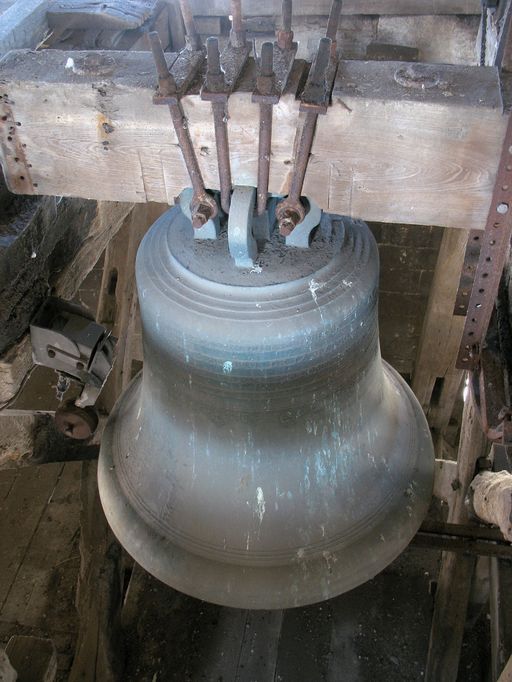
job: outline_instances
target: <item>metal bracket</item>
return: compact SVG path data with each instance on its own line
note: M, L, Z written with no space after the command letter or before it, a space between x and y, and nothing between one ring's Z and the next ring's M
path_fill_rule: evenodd
M320 223L322 212L319 206L309 198L305 197L304 196L303 201L307 207L306 215L303 221L297 225L293 231L285 239L286 246L293 246L299 248L309 248L310 242L310 236L312 232Z
M477 264L474 270L474 277L461 344L456 364L459 369L468 369L476 367L482 344L485 338L494 305L498 292L499 284L508 252L512 231L512 114L509 118L496 177L494 189L485 229L480 235L473 233L470 239L481 244ZM463 268L463 275L471 274L471 253L466 251L467 260ZM468 288L463 290L468 294Z
M252 229L256 195L256 191L254 187L242 186L236 186L233 191L232 195L230 212L228 222L228 240L229 250L237 268L244 269L252 268L258 252L257 245Z
M77 380L84 385L82 393L75 403L78 407L86 407L94 404L113 366L116 340L104 326L97 324L87 311L80 307L57 298L49 297L39 310L30 325L30 332L34 363L51 368L59 373Z

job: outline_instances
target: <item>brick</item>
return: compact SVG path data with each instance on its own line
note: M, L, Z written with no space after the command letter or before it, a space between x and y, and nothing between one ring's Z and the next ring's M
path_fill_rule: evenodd
M418 270L434 270L437 261L438 251L429 247L403 246L387 244L383 244L379 246L380 263L382 269L395 268Z

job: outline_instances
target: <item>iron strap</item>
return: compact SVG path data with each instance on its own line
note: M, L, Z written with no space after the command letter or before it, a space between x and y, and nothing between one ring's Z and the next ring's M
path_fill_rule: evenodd
M466 257L470 258L472 253L474 259L474 245L479 243L480 247L478 261L474 270L474 277L467 307L465 324L456 365L459 369L473 369L477 365L481 345L485 339L509 247L512 231L512 115L509 115L508 122L487 221L484 231L470 233ZM465 262L455 314L461 314L461 297L467 299L469 293L468 274L471 270L470 263Z

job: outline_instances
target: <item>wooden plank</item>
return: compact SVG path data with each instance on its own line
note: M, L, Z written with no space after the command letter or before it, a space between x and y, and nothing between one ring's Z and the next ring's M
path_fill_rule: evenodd
M101 405L109 411L131 378L132 359L137 351L135 337L136 329L140 326L135 281L135 261L138 248L143 236L154 222L169 206L163 204L137 204L124 222L123 226L109 243L106 249L100 297L98 302L97 319L100 323L110 326L114 335L118 340L114 367L100 398Z
M0 471L0 505L7 498L14 483L19 473L14 469Z
M98 680L113 682L122 678L122 664L123 658L120 622L122 587L121 550L108 525L102 510L97 487L97 468L95 462L84 462L82 466L81 488L80 497L82 506L81 515L80 553L81 557L77 604L80 620L76 652L68 682L94 682Z
M276 671L276 680L319 680L326 679L328 668L328 656L330 649L332 626L332 601L328 601L303 608L287 609L284 614L278 651Z
M8 496L0 505L0 535L3 539L2 548L0 555L0 619L3 618L2 611L22 562L38 526L42 515L58 480L63 468L61 464L49 464L44 466L25 469L15 481Z
M507 663L512 654L512 564L510 560L492 557L489 559L490 565L490 598L489 602L491 625L491 652L492 680L497 680L504 671Z
M236 677L237 682L274 682L276 669L278 646L283 617L283 611L279 610L264 611L260 610L247 611L247 617Z
M54 682L57 674L57 655L55 646L52 640L44 638L31 636L16 635L10 638L6 648L6 652L12 665L18 674L18 678L19 682Z
M436 65L433 73L440 85L423 89L405 87L396 82L397 63L345 61L340 64L333 94L333 106L319 120L303 192L327 210L368 220L482 229L485 222L505 126L497 70L490 68ZM39 186L32 191L138 202L154 201L172 204L175 197L189 182L166 107L153 106L151 98L156 80L151 56L147 53L118 53L104 56L106 71L84 75L74 72L86 53L49 51L41 53L11 53L0 66L0 80L11 104L2 104L7 116L21 123L15 134L25 147L30 180ZM233 180L235 184L255 184L257 165L258 106L251 102L249 77L246 88L230 97L229 126ZM274 108L274 130L269 190L285 193L289 182L299 106L293 95L287 93ZM209 104L192 93L182 101L207 187L219 186L213 126ZM12 154L5 124L1 148L4 160ZM12 173L7 178L13 188L16 180Z
M479 0L343 0L342 14L385 14L398 15L409 14L413 15L432 14L479 14L481 10ZM260 0L256 3L252 0L243 0L242 9L245 15L279 16L281 12L281 0ZM229 0L191 0L191 7L194 14L201 15L222 15L226 16L231 13ZM307 14L328 15L332 0L294 0L293 7L294 14L298 16Z
M442 558L438 579L425 676L425 682L456 682L468 602L475 563L475 557L444 551ZM456 487L448 513L448 523L468 523L469 520L465 500L469 487L473 479L478 458L483 455L487 444L478 419L473 397L471 392L465 402L458 454Z
M225 607L220 607L216 619L215 627L209 634L208 641L204 641L202 650L197 652L196 658L191 667L192 671L192 679L201 679L235 681L240 657L247 618L249 611Z
M454 315L454 308L464 257L467 240L467 232L446 228L444 231L432 283L413 375L412 388L429 419L429 423L442 433L448 424L461 382L462 372L456 369L455 364L466 317ZM435 398L435 404L431 405L436 380L441 383L441 388ZM435 424L431 423L435 416Z
M0 56L10 50L22 48L33 48L41 41L48 30L46 15L48 0L17 0L1 15L0 30Z
M147 1L143 3L137 0L106 0L101 4L96 3L89 0L52 0L49 5L47 13L47 19L51 28L75 29L122 30L135 29L139 27L154 14L156 5L156 0Z
M25 626L60 629L75 618L74 597L75 583L70 578L68 562L73 562L78 573L79 553L75 540L79 521L79 499L80 463L70 463L60 467L59 476L49 497L32 538L26 550L8 594L4 601L0 615L3 620L20 623ZM52 599L54 593L57 589L59 596L58 600ZM13 519L11 511L11 520L18 523L19 519Z

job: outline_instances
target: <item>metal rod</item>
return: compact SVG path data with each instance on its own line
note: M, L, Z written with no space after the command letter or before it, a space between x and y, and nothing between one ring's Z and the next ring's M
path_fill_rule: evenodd
M245 31L243 23L241 0L231 0L230 5L231 9L232 25L230 36L230 41L233 47L245 47L246 42L245 37Z
M227 95L224 99L212 100L212 111L213 115L218 165L218 170L221 195L221 205L224 212L229 214L232 185L227 124ZM207 39L207 61L206 84L210 90L219 90L219 94L226 89L223 73L221 69L219 45L217 38L212 37Z
M257 198L257 215L262 215L266 210L268 191L271 150L273 105L278 99L276 93L273 63L274 57L274 45L270 41L262 44L260 60L259 73L257 80L257 100L259 104L259 132L258 155Z
M221 197L221 205L224 212L229 214L232 184L230 164L229 147L226 119L226 106L224 102L217 102L213 101L212 106L218 163L219 178Z
M292 25L292 0L283 0L282 5L282 29L290 33Z
M331 7L327 25L326 33L326 37L331 39L331 54L334 56L336 52L336 44L337 32L341 13L342 5L342 0L333 0Z
M183 20L188 41L192 50L200 50L202 47L201 40L197 30L192 11L188 0L179 0L180 7Z
M176 92L176 83L168 67L158 33L154 31L148 34L151 49L155 63L158 76L159 88L160 93L164 96L168 96Z
M267 203L269 179L272 129L273 104L260 103L259 136L258 165L257 188L257 212L259 216L265 212Z
M178 102L177 104L169 104L169 108L180 148L189 174L192 186L194 190L194 194L199 195L205 194L206 192L201 172L199 168L196 155L191 141L185 116L181 106Z
M304 125L302 129L294 169L290 190L288 196L288 200L294 202L299 202L301 195L306 171L312 146L318 114L311 112L306 114Z
M220 53L218 39L214 37L209 37L206 42L207 54L207 78L221 76L222 74L220 62Z
M280 231L283 236L288 236L299 222L303 220L305 213L304 208L300 200L304 181L315 132L318 112L311 111L306 114L296 155L290 189L288 197L279 204L277 209ZM329 62L331 46L331 39L322 37L310 80L310 88L313 93L316 89L320 94L325 86L325 75Z
M173 100L168 103L169 109L181 152L188 172L194 193L191 205L192 221L195 228L202 227L207 220L214 217L217 211L215 201L207 193L190 136L185 116L177 97L175 81L168 69L160 39L157 32L150 32L149 37L159 79L159 85L162 85L161 95L170 97L174 95Z
M276 31L277 44L281 50L288 50L292 48L293 41L292 20L292 0L282 0L282 27Z
M325 82L325 78L326 70L329 64L330 50L332 43L331 39L327 37L320 39L317 55L315 61L313 74L312 75L311 84L317 86L323 86Z

